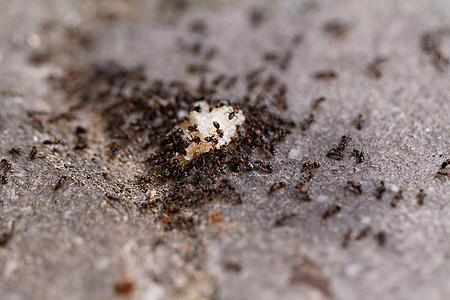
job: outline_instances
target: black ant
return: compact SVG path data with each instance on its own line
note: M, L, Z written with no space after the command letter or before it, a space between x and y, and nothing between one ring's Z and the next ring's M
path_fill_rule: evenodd
M112 151L113 156L117 156L119 153L119 148L117 143L115 142L113 142L110 147L111 153Z
M341 141L339 145L338 146L338 150L340 151L344 151L349 142L352 140L351 136L342 136L341 139Z
M313 161L315 162L307 162L302 165L302 172L304 171L320 168L320 163L317 161Z
M402 190L399 190L391 202L391 206L393 207L397 207L397 206L399 202L399 200L403 199L403 195Z
M360 232L355 238L355 240L361 240L367 237L371 232L372 228L369 226L367 226L363 228Z
M342 153L346 148L348 144L352 139L351 136L345 136L345 135L341 137L341 141L339 145L336 146L336 145L331 148L327 153L327 156L336 160L341 160L345 157L344 156Z
M4 159L2 159L0 163L0 168L2 172L1 174L0 172L0 183L2 184L6 184L8 183L8 179L6 175L10 170L12 165L11 164L8 160Z
M194 106L196 105L191 105L191 109L197 111L195 112L201 113L202 111L202 109L200 105Z
M376 197L379 201L381 199L383 195L386 191L385 184L383 180L382 182L381 180L380 185L376 190Z
M10 154L18 156L22 156L25 152L23 148L19 146L13 148L11 148L9 152L10 152Z
M271 164L267 164L258 160L254 163L258 165L265 170L270 173L273 171L273 168Z
M303 178L307 181L311 181L313 176L312 177L312 173L309 173Z
M76 145L74 149L77 150L82 150L86 148L87 148L88 144L86 136L86 132L87 132L85 128L78 126L76 129L75 135L77 136L77 140Z
M322 219L327 219L332 216L340 212L341 208L339 205L333 205L329 207L322 216Z
M302 131L304 131L308 129L312 123L319 107L320 103L326 100L326 98L325 97L321 97L315 100L314 101L311 110L311 112L307 119L304 121L301 127Z
M348 25L338 20L328 20L323 26L322 30L326 33L335 38L341 38L345 36L349 30L350 29Z
M375 237L376 237L377 241L379 246L381 247L385 246L387 240L386 233L382 231L378 232L380 233L377 233Z
M32 160L36 159L38 155L38 151L36 147L34 146L33 146L31 151L30 152L29 156L30 160Z
M283 188L285 185L285 183L284 182L281 182L277 183L271 186L268 193L270 194L279 189Z
M356 120L355 121L356 127L359 131L360 130L363 128L365 121L363 118L362 114L359 114Z
M234 110L230 112L228 116L228 119L231 120L236 116L238 111L238 107L234 107L233 109Z
M309 195L307 190L303 188L304 187L300 185L300 186L297 187L300 193L301 197L302 200L306 202L310 202L311 200L310 196Z
M367 73L372 76L378 79L382 76L382 73L379 66L387 60L385 57L376 57L369 65L367 68Z
M345 157L344 156L342 153L338 152L337 148L333 148L331 149L327 152L327 156L333 159L337 160L341 160Z
M290 220L298 215L291 213L289 214L285 214L276 220L274 224L275 227L278 227L287 225L289 221Z
M198 131L198 125L196 124L192 125L189 125L188 127L188 131L191 132Z
M322 70L324 71L319 71L315 73L314 74L314 78L318 80L328 80L335 79L337 78L337 74L335 71L331 70Z
M65 176L61 176L56 185L54 189L56 191L60 189L64 183L65 181L66 183L67 177Z
M424 205L424 202L426 194L425 194L423 189L420 189L418 195L417 193L417 197L416 195L418 201L416 202L420 205Z
M302 131L304 131L308 129L314 120L314 116L315 116L314 114L310 114L310 115L303 123L301 127Z
M361 195L362 194L362 190L361 185L358 184L353 181L348 181L347 184L347 189L351 192L357 195Z
M348 229L344 236L343 242L342 243L342 247L347 248L352 238L352 229Z
M362 163L364 160L364 152L362 151L360 151L356 149L354 149L352 153L352 157L355 157L357 163Z
M5 174L10 171L12 165L11 164L8 160L4 159L3 158L0 162L2 170Z
M275 156L276 152L275 148L271 145L266 143L267 144L264 144L265 149L269 151L273 156L274 154Z
M219 129L220 128L220 124L216 121L213 121L213 124L216 129Z
M63 141L61 140L44 140L43 143L45 145L54 145L59 144L64 146L65 145Z
M445 161L441 164L441 168L438 170L437 175L442 176L449 176L450 172L450 170L446 168L450 165L450 159L449 159Z

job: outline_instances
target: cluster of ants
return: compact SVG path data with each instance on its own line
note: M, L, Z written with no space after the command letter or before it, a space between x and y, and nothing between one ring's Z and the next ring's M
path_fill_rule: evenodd
M72 107L72 111L80 109L88 104L101 103L101 114L108 125L107 129L112 140L109 147L112 156L119 156L124 146L137 148L141 150L156 149L156 153L149 156L146 162L148 174L138 177L138 183L146 190L148 185L168 183L173 188L158 195L165 201L150 198L143 207L154 207L158 205L162 209L164 222L170 227L176 227L180 224L194 222L182 216L183 209L209 201L217 195L240 202L241 196L228 177L229 172L244 172L253 171L272 172L272 165L259 159L253 159L255 152L276 155L276 146L290 131L295 124L281 117L278 111L287 109L287 86L279 81L274 74L267 74L265 67L253 69L244 78L248 91L235 102L218 97L220 90L230 90L240 79L235 75L217 74L213 77L207 64L219 50L213 47L206 47L199 41L189 43L180 38L177 43L180 50L198 57L201 62L187 66L188 74L200 76L200 82L196 88L182 81L147 80L142 67L128 69L114 64L98 65L88 69L72 69L58 82L65 91L80 102ZM202 141L214 145L210 151L199 155L186 162L181 158L192 143L200 143L200 137L194 135L190 139L178 126L187 120L180 112L198 111L202 108L194 103L205 100L212 109L226 105L231 107L227 118L232 119L242 113L245 117L245 123L236 127L236 135L229 144L218 147L218 140L223 137L223 125L212 121L216 134L207 137ZM313 170L320 168L320 162L306 162L302 167L303 176L296 188L302 200L311 201L306 187L313 177ZM292 58L292 49L280 52L268 52L262 57L266 63L274 63L282 71L288 67ZM327 157L341 161L352 138L346 135L326 153ZM301 130L306 131L313 123L324 97L320 97L313 101L310 113L301 125ZM423 50L439 58L438 44L434 37L423 37ZM88 147L85 129L79 126L76 130L76 150L82 151ZM345 35L346 27L337 23L329 23L323 30L335 36ZM377 78L381 76L380 66L386 58L377 57L367 70ZM207 31L207 25L201 21L191 25L191 33L204 35ZM313 75L318 80L338 78L334 71L323 70ZM349 180L346 188L357 196L362 194L361 185ZM366 153L354 148L350 155L359 163L364 163ZM324 220L342 209L339 205L333 205L323 215ZM280 181L269 187L269 195L284 187L286 183ZM361 113L354 122L358 131L363 128L365 121ZM299 44L302 39L299 34L292 39L290 47ZM68 116L67 112L49 119L50 123ZM385 190L383 183L377 190L377 197L381 198ZM392 205L396 206L403 194L399 190ZM186 129L190 133L199 130L194 123ZM424 194L422 189L417 199L423 204ZM264 91L256 97L254 93L259 90ZM36 117L35 122L38 126L42 122ZM448 174L442 166L442 173ZM37 149L29 155L34 156Z
M337 160L341 160L345 157L343 153L348 145L352 139L351 136L345 136L345 135L341 137L341 141L338 145L334 145L327 153L327 157ZM356 149L353 149L351 156L355 158L357 163L360 163L364 162L365 156L364 152Z
M229 172L242 172L253 171L272 172L272 165L259 159L252 159L253 152L266 153L269 157L276 154L276 146L290 131L295 126L293 122L282 118L279 114L280 108L286 108L287 85L276 82L274 86L276 98L260 96L253 98L249 95L245 95L238 101L217 98L217 89L224 88L220 83L228 81L214 79L209 82L202 80L197 88L190 88L183 82L177 81L165 82L161 80L147 81L141 68L128 69L115 65L95 66L89 71L69 71L60 83L71 96L86 104L110 101L100 112L107 122L109 135L114 140L109 148L114 156L120 155L124 145L137 147L142 150L156 149L156 153L150 155L146 161L148 175L139 177L138 182L145 188L150 183L167 183L173 186L169 192L160 194L164 201L149 200L143 207L148 208L161 203L161 209L168 217L163 218L169 228L185 221L178 222L177 214L187 207L191 207L211 200L214 195L221 195L238 203L242 200L240 194L227 178ZM223 136L222 125L215 121L211 121L216 131L215 135L205 137L203 142L213 145L211 151L199 155L186 162L181 159L189 145L200 142L198 135L188 139L179 125L186 121L187 117L180 117L180 112L199 112L202 108L195 103L199 101L206 101L211 109L225 106L231 106L227 116L231 120L241 114L245 115L245 122L236 128L236 135L229 144L216 147L218 140ZM87 147L86 130L80 127L76 131L77 149L82 150ZM185 130L193 132L199 129L193 124Z
M308 202L312 201L309 194L307 188L308 183L310 183L313 178L313 170L320 168L320 164L317 160L313 162L307 162L303 163L302 167L301 172L306 174L302 176L299 182L295 187L296 192L295 193L296 198L300 198L303 201ZM271 194L280 189L285 187L287 185L282 181L272 185L269 190L267 194Z
M349 245L351 241L359 241L364 239L371 235L373 231L372 232L372 227L368 226L363 227L356 236L353 236L353 231L350 227L347 231L344 236L342 243L342 247L347 248ZM383 231L379 231L378 233L374 234L374 238L375 238L379 246L381 247L385 246L387 240L387 236L385 232Z

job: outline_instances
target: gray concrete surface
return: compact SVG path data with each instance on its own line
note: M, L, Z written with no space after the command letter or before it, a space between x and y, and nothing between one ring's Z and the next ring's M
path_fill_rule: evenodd
M419 46L423 33L450 29L450 0L358 1L191 1L185 10L177 8L180 1L114 1L0 0L0 156L12 162L8 183L0 186L0 232L8 241L0 249L0 299L111 299L125 297L143 299L450 299L450 181L435 176L442 162L450 157L450 69L438 70ZM302 34L303 40L293 51L292 62L287 72L276 72L289 86L289 116L299 123L308 116L313 99L323 95L327 98L310 129L304 132L297 127L279 146L279 154L272 160L275 170L271 175L254 172L233 175L232 179L242 194L243 204L237 205L222 201L213 201L194 212L199 222L194 234L176 230L165 231L157 213L142 212L137 208L149 197L134 185L135 175L146 172L142 161L149 153L122 154L114 160L108 156L109 139L104 130L106 123L95 109L78 111L70 122L37 126L26 113L34 110L42 118L66 110L71 104L65 94L51 85L47 76L63 74L68 67L113 60L126 66L144 64L148 78L181 79L196 83L198 77L186 75L185 66L197 58L180 50L175 41L179 37L217 47L219 52L210 65L214 72L241 75L265 63L260 58L267 50L283 51L295 34ZM268 195L268 186L281 180L291 182L299 178L302 163L318 159L322 164L310 186L311 202L300 202L287 188ZM348 149L358 148L366 152L366 161L358 165L348 154L343 161L330 160L324 154L345 133L354 137ZM88 127L89 150L83 153L73 152L75 127ZM321 29L329 20L339 20L348 26L348 31L343 37L332 37ZM382 77L378 80L366 74L367 65L378 55L389 58L381 67ZM352 228L354 238L367 225L372 229L366 238L350 241L348 247L341 247L345 233ZM267 18L256 28L249 24L249 11L255 7L263 10ZM311 75L322 69L334 69L338 75L337 80L317 81ZM200 18L208 25L205 36L189 32L189 24ZM115 292L115 284L125 281L134 282L135 289L123 297ZM357 197L344 188L348 180L361 182L363 194ZM322 215L332 203L343 207L338 214L323 221ZM38 66L30 62L30 54L49 53L48 60ZM387 190L381 201L377 201L374 192L381 179L385 181ZM450 57L450 35L443 34L441 52ZM367 120L362 130L357 131L352 122L360 112ZM42 141L55 138L62 139L67 145L43 146ZM25 155L17 158L8 151L17 145L25 149ZM395 209L390 202L401 188L404 196ZM54 187L61 175L69 176L68 182L55 192ZM208 215L220 212L224 217L219 223L208 222ZM416 198L420 188L426 192L425 204L419 207ZM386 232L386 243L381 247L375 238L378 232ZM27 155L33 145L39 148L38 158L30 160ZM108 201L106 193L122 197L122 202ZM238 85L230 96L242 95L243 86ZM293 214L286 221L276 222L286 214Z

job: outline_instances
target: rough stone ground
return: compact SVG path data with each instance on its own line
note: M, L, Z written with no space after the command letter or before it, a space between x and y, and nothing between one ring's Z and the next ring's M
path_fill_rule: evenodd
M450 180L435 176L442 162L450 157L450 69L438 70L420 47L421 35L443 29L441 52L450 56L450 14L450 0L360 1L192 1L183 9L183 1L114 1L0 0L0 157L12 162L7 184L0 185L0 232L2 239L0 250L0 299L120 299L115 287L120 282L133 282L133 292L122 296L138 299L450 299L450 294ZM313 99L323 95L327 98L311 127L304 132L297 126L279 147L279 153L273 158L274 172L268 175L255 172L232 175L244 203L237 205L224 201L213 201L194 212L199 224L194 233L181 230L166 231L157 213L139 211L139 204L149 198L134 185L136 175L145 172L143 161L149 154L123 151L115 158L110 156L105 121L95 110L81 110L61 126L44 124L41 128L27 115L31 110L40 116L61 112L71 106L64 93L52 87L47 77L64 73L65 68L112 60L126 66L144 65L148 78L181 79L196 83L199 77L186 75L186 65L197 58L178 49L176 38L181 37L217 47L218 53L210 65L214 72L242 75L264 64L260 58L268 51L283 51L296 34L302 35L302 41L293 51L292 62L286 72L277 72L289 88L289 116L299 123L308 116ZM279 181L294 182L299 178L302 163L319 159L322 165L310 186L311 202L300 202L287 188L268 194L269 186ZM354 137L343 161L331 160L324 155L345 133ZM81 153L73 151L76 126L88 127L89 150ZM343 37L335 37L323 31L324 23L335 19L349 27ZM367 75L366 68L379 55L389 59L381 65L382 77L377 79ZM200 18L207 24L207 33L201 36L188 31L189 24ZM266 16L256 28L249 23L249 12L258 8ZM312 75L320 69L337 72L336 80L316 80ZM366 161L358 165L348 154L354 147L366 152ZM363 193L359 197L344 188L349 179L362 184ZM333 203L342 206L339 213L325 220L321 216ZM381 180L385 181L387 190L381 201L377 201L374 192ZM366 120L363 130L357 130L352 122L360 112ZM42 145L44 139L62 139L66 145ZM404 195L395 209L390 202L401 188ZM424 206L417 205L418 189L424 189L426 196ZM354 236L347 247L342 246L344 236L350 228ZM19 158L8 151L18 145L26 151ZM367 225L372 229L365 239L354 239ZM221 212L223 219L215 223L208 221L208 215ZM54 187L63 174L70 179L57 191ZM31 161L27 155L34 145L38 148L38 157ZM380 231L386 234L385 246L380 245L376 237ZM121 198L120 202L107 200L107 193Z

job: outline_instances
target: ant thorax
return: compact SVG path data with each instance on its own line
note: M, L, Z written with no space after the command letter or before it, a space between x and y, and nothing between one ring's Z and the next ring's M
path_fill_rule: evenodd
M188 141L189 145L186 149L187 154L182 156L187 162L195 156L215 148L219 148L224 145L227 145L237 133L236 126L244 124L245 116L241 111L237 111L231 105L226 105L211 108L206 101L200 101L193 104L194 108L200 106L202 109L194 109L190 111L185 122L178 126L183 130L183 138ZM234 118L229 118L230 113L234 112Z

